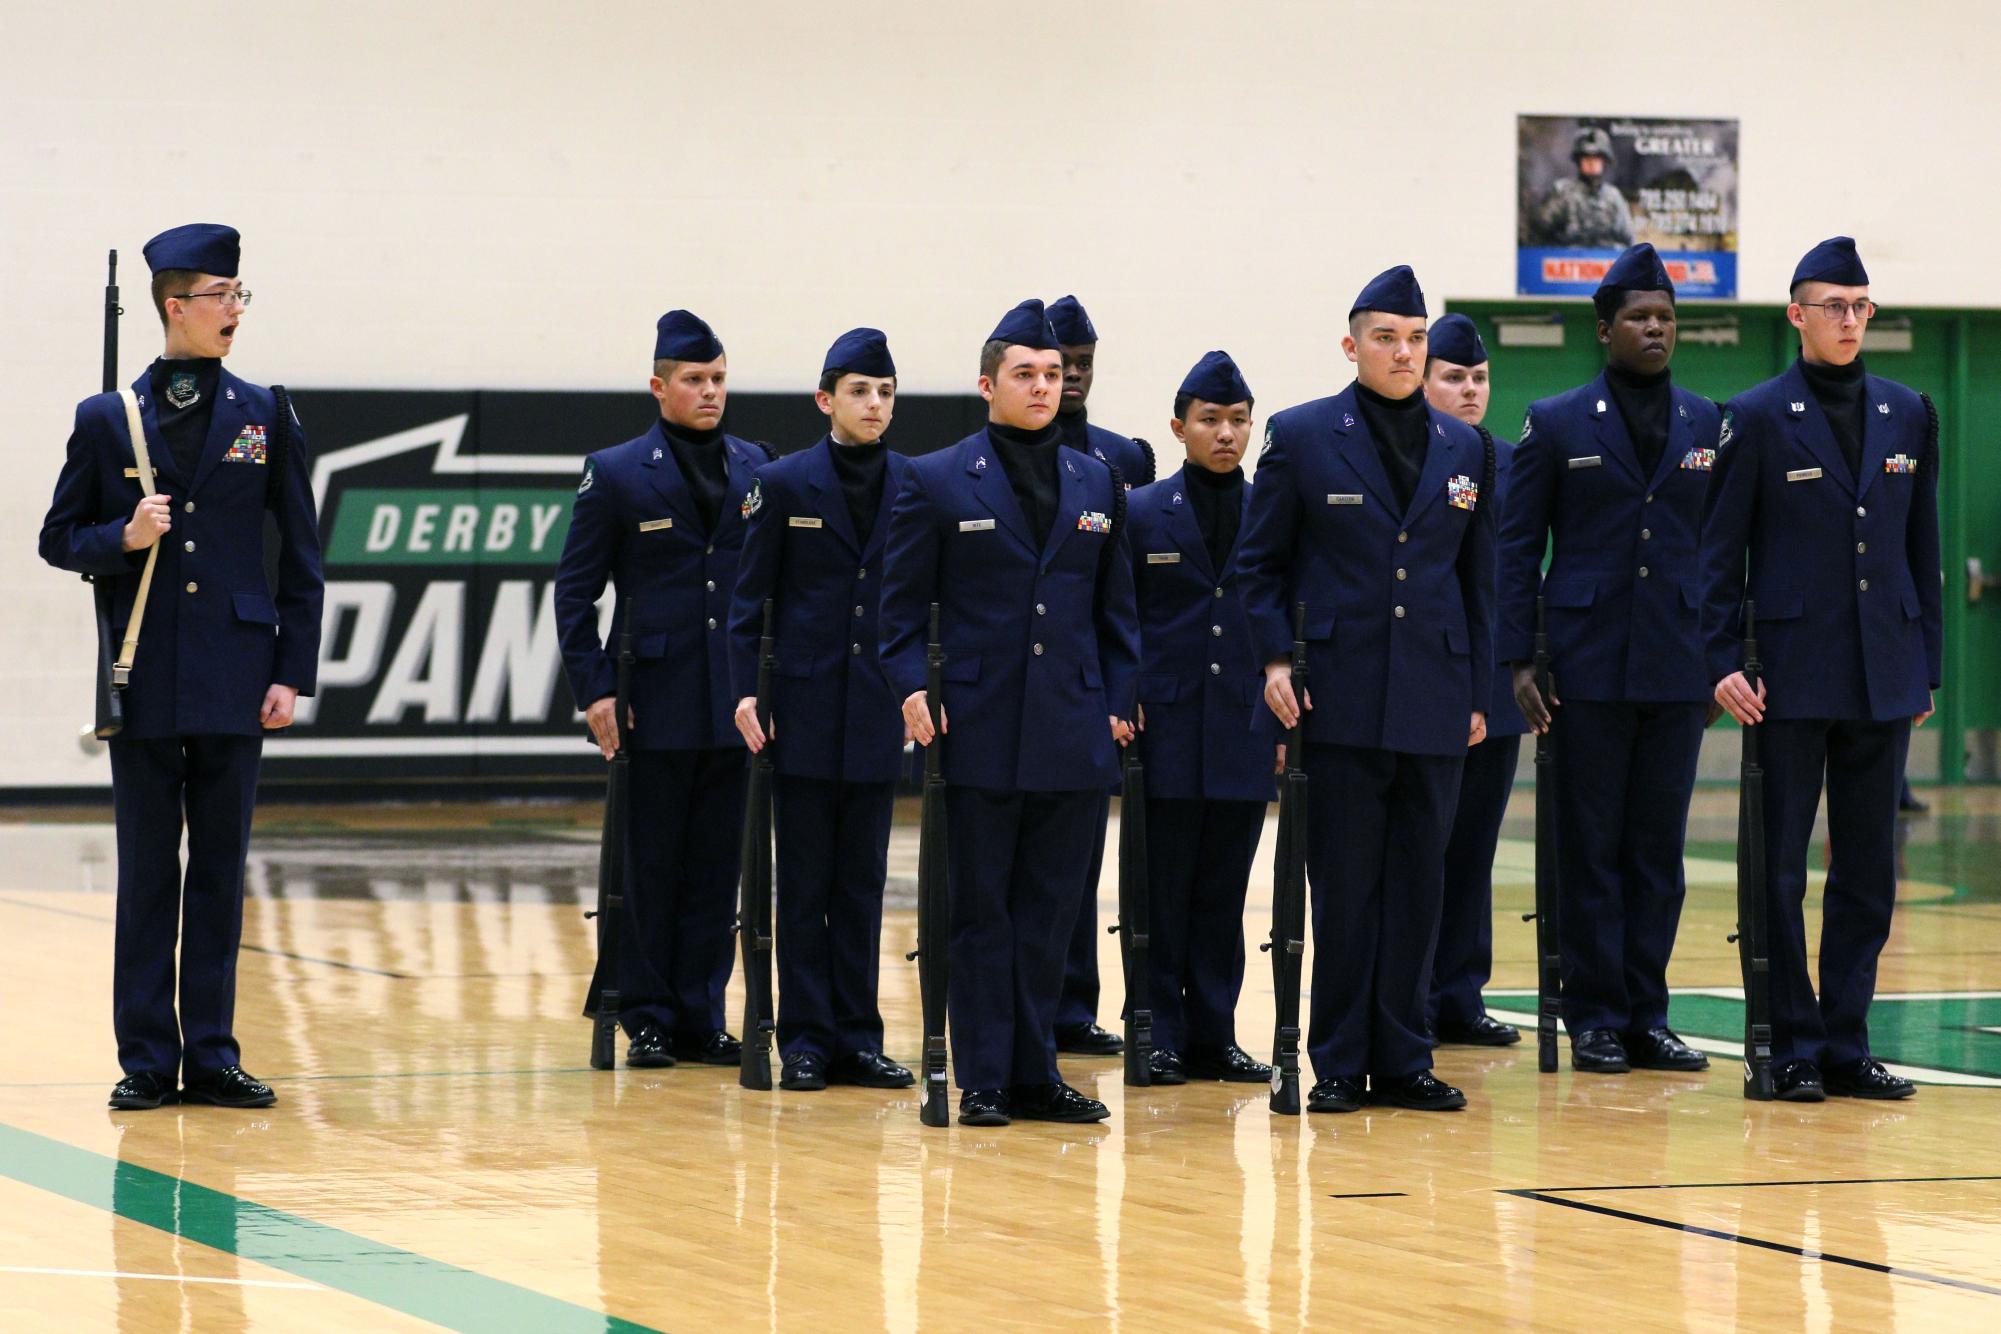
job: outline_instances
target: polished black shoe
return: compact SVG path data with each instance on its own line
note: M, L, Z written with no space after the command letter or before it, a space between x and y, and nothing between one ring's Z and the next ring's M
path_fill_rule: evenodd
M1662 1071L1700 1071L1710 1067L1707 1056L1685 1044L1667 1027L1659 1027L1628 1035L1623 1042L1631 1067L1639 1069Z
M677 1062L669 1047L667 1037L658 1026L649 1023L643 1025L628 1041L626 1064L629 1069L671 1068Z
M1006 1091L997 1089L963 1090L960 1096L958 1119L961 1124L971 1126L1006 1126L1011 1124L1010 1101Z
M1181 1054L1173 1051L1155 1050L1149 1056L1148 1065L1150 1081L1152 1085L1183 1085L1189 1081L1188 1069Z
M825 1089L829 1082L824 1058L817 1052L806 1051L784 1058L779 1088L789 1091L816 1091Z
M912 1087L916 1081L912 1072L875 1051L862 1051L837 1059L828 1069L828 1082L878 1089L898 1089Z
M1898 808L1901 813L1914 814L1920 814L1927 813L1930 809L1929 804L1915 795L1913 791L1906 784L1900 795Z
M113 1109L128 1110L150 1110L179 1101L179 1094L172 1079L147 1072L127 1075L116 1084L108 1099L108 1106Z
M1186 1058L1187 1073L1190 1078L1240 1083L1269 1083L1273 1074L1272 1068L1254 1059L1234 1042L1222 1048L1190 1048Z
M1397 1078L1373 1080L1368 1100L1376 1104L1422 1111L1447 1111L1463 1109L1467 1104L1466 1096L1460 1090L1441 1081L1428 1070Z
M1848 1097L1875 1100L1897 1100L1913 1096L1917 1088L1912 1081L1892 1074L1878 1061L1871 1057L1845 1066L1828 1068L1825 1073L1824 1090L1828 1096Z
M1106 1119L1110 1112L1104 1103L1088 1097L1067 1084L1057 1083L1048 1085L1020 1085L1011 1090L1010 1102L1013 1116L1017 1119L1072 1123L1089 1123Z
M1440 1023L1437 1027L1435 1044L1466 1045L1493 1047L1512 1045L1521 1041L1521 1031L1484 1013L1470 1023L1465 1025Z
M1358 1111L1363 1103L1362 1081L1358 1079L1330 1078L1318 1081L1309 1092L1306 1110L1317 1113L1346 1113Z
M272 1106L276 1101L275 1093L267 1086L250 1075L239 1065L232 1065L214 1076L197 1081L190 1081L180 1093L183 1103L198 1103L230 1108L260 1108Z
M1123 1053L1124 1044L1121 1038L1095 1023L1078 1025L1058 1025L1055 1030L1056 1047L1060 1053L1094 1056L1113 1056Z
M1825 1099L1826 1091L1821 1072L1814 1063L1799 1058L1785 1063L1774 1073L1774 1089L1777 1100L1797 1102L1820 1102Z
M672 1054L677 1061L720 1066L739 1066L741 1059L741 1044L738 1039L721 1030L712 1032L691 1034L677 1033L671 1039Z
M1626 1073L1632 1068L1618 1034L1608 1029L1584 1030L1572 1038L1572 1069L1583 1073L1606 1074Z

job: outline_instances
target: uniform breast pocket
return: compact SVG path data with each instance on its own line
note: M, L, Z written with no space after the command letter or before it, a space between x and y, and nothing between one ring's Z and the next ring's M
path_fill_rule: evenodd
M232 593L232 606L237 621L248 624L276 628L280 623L274 603L267 593L252 591Z

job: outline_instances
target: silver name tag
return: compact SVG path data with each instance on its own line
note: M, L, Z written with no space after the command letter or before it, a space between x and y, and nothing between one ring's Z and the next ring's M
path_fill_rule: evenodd
M808 529L823 529L823 520L819 517L791 516L788 521L788 526L793 528Z
M1360 494L1329 493L1326 497L1326 503L1330 505L1361 505L1364 497Z
M1576 469L1598 467L1602 466L1602 456L1585 456L1569 459L1567 465L1569 469Z
M1150 565L1157 565L1178 564L1181 560L1181 552L1148 552L1146 556L1146 563Z
M1787 482L1794 482L1821 479L1824 471L1818 467L1813 468L1787 471Z
M994 519L985 519L983 520L966 520L959 523L958 528L959 532L976 532L993 530L996 525Z
M671 529L673 525L673 519L670 517L640 522L639 531L643 533L667 529Z

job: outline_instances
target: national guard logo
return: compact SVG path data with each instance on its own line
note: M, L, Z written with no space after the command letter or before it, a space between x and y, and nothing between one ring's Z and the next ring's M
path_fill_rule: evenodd
M1734 429L1733 414L1726 412L1723 416L1720 429L1718 448L1729 445L1734 437Z
M1907 474L1916 472L1917 460L1901 453L1892 456L1886 457L1884 461L1884 469L1886 473L1895 474Z
M196 376L191 372L177 371L171 375L165 396L169 404L176 409L185 409L197 403L201 396L198 389Z
M1682 470L1709 471L1713 470L1717 450L1710 448L1690 448L1685 454L1679 466Z
M1448 503L1453 507L1469 511L1476 510L1479 490L1478 484L1465 474L1460 474L1448 479Z
M752 487L745 497L740 507L740 515L746 521L762 509L761 479L754 479Z
M1076 530L1097 534L1108 534L1111 530L1111 521L1105 514L1095 511L1084 511L1079 517Z
M222 462L263 464L267 463L267 427L260 425L244 425L223 457Z
M1525 414L1521 432L1518 443L1527 443L1533 431L1532 412Z
M577 489L577 494L580 496L591 489L594 483L595 471L594 462L587 461L583 475Z

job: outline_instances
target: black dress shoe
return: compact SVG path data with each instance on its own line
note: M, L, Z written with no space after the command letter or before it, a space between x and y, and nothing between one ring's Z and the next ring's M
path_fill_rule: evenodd
M1521 1041L1521 1031L1484 1013L1470 1023L1465 1025L1441 1023L1437 1028L1437 1042L1443 1044L1496 1047L1516 1044Z
M1123 1053L1124 1044L1121 1038L1095 1023L1078 1025L1060 1025L1055 1028L1056 1049L1062 1053L1093 1056L1113 1056Z
M828 1082L824 1058L817 1052L805 1051L786 1057L783 1062L779 1088L789 1091L816 1091L826 1089Z
M1572 1069L1583 1073L1606 1074L1627 1073L1631 1068L1626 1052L1618 1034L1608 1029L1584 1030L1572 1038Z
M1689 1047L1665 1026L1627 1035L1624 1044L1630 1064L1637 1069L1673 1071L1699 1071L1709 1068L1709 1061L1706 1055Z
M1187 1074L1192 1078L1218 1080L1237 1083L1269 1083L1273 1073L1272 1068L1254 1059L1234 1042L1222 1048L1191 1048L1186 1059Z
M216 1075L188 1083L181 1092L181 1100L186 1103L198 1103L230 1108L259 1108L273 1106L276 1101L275 1093L266 1085L252 1077L239 1065L231 1065Z
M1877 1100L1897 1100L1913 1096L1917 1088L1912 1081L1891 1074L1879 1061L1871 1057L1845 1066L1828 1068L1823 1082L1826 1095Z
M1329 1078L1318 1081L1311 1089L1308 1096L1307 1111L1317 1113L1346 1113L1358 1111L1362 1107L1363 1095L1362 1081L1358 1079Z
M741 1059L741 1044L738 1039L721 1030L706 1033L675 1033L671 1040L672 1055L679 1061L720 1066L739 1066Z
M1156 1050L1150 1054L1148 1065L1151 1084L1157 1085L1182 1085L1188 1083L1189 1075L1187 1067L1181 1055L1174 1051Z
M832 1083L880 1089L897 1089L911 1087L916 1082L912 1072L875 1051L861 1051L836 1060L829 1069L828 1080Z
M1006 1126L1011 1124L1010 1104L1007 1092L999 1089L963 1090L960 1096L958 1119L961 1124L972 1126Z
M1369 1097L1373 1103L1422 1111L1446 1111L1463 1109L1468 1103L1462 1091L1439 1080L1429 1071L1421 1071L1401 1078L1373 1080Z
M1822 1102L1827 1094L1821 1072L1814 1063L1800 1059L1786 1061L1774 1074L1775 1097L1779 1100L1797 1102Z
M1088 1097L1067 1084L1060 1083L1044 1085L1020 1085L1011 1090L1010 1100L1013 1116L1018 1119L1071 1123L1089 1123L1106 1119L1110 1112L1104 1103Z
M644 1023L628 1041L626 1067L636 1069L669 1068L677 1063L669 1048L667 1037L658 1026Z
M116 1084L108 1099L108 1106L113 1109L130 1110L149 1110L179 1101L179 1094L172 1079L149 1072L140 1072L127 1075Z

